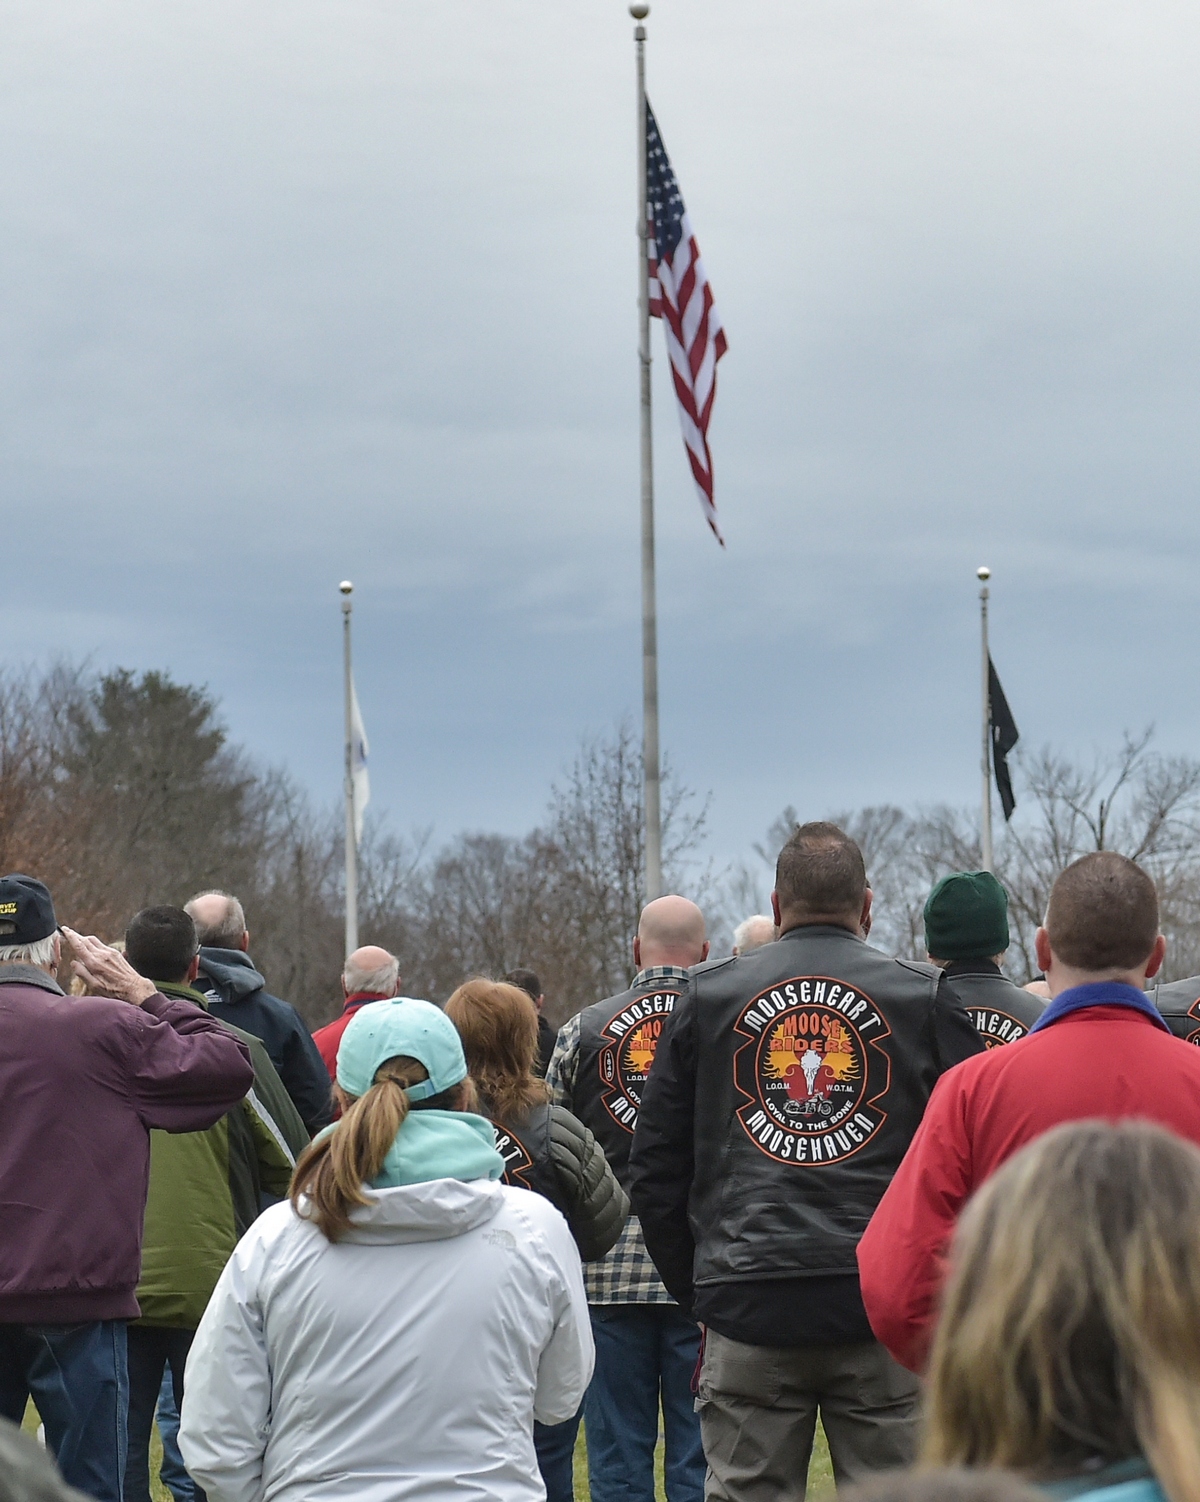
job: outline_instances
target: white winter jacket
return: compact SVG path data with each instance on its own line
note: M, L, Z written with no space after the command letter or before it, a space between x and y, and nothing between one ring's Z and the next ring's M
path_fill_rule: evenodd
M400 1502L482 1498L537 1502L545 1496L533 1448L532 1422L561 1423L577 1412L593 1368L593 1345L577 1250L561 1213L536 1194L483 1180L439 1180L373 1191L350 1236L334 1245L284 1202L266 1211L242 1238L214 1291L190 1351L179 1440L188 1469L213 1502Z

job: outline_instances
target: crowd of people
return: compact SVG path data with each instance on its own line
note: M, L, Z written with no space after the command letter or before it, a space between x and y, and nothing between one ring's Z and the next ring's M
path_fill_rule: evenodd
M428 1502L444 1498L571 1502L581 1424L593 1502L654 1502L659 1441L667 1502L802 1502L819 1420L839 1489L860 1502L1200 1502L1200 1050L1200 979L1158 984L1165 953L1153 880L1132 860L1103 850L1072 863L1056 879L1035 947L1041 976L1019 987L1001 969L1009 942L1006 892L989 871L948 874L925 904L926 961L891 957L869 944L873 901L860 849L832 823L799 825L779 855L771 909L738 925L731 955L713 958L701 909L675 894L647 904L632 944L632 984L551 1029L536 973L466 978L442 1006L405 996L397 957L371 944L346 958L341 1015L314 1035L253 965L244 909L224 891L141 910L114 944L61 925L46 886L22 873L0 878L0 1502L149 1502L151 1433L158 1420L164 1484L182 1502ZM46 1448L18 1432L33 1402Z

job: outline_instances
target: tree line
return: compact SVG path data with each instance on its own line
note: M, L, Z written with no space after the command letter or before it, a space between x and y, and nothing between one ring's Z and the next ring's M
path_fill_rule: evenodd
M341 809L316 803L285 769L260 765L231 739L212 694L155 671L94 673L62 664L47 672L0 673L0 870L26 870L48 882L64 922L111 939L120 935L135 910L150 903L179 903L208 885L235 892L246 906L253 958L275 990L316 1026L338 1010L343 931L343 862ZM628 724L580 744L571 765L549 791L543 819L525 836L466 831L437 844L429 831L406 836L370 819L360 857L360 934L398 954L407 993L442 1001L466 975L530 966L543 978L553 1023L629 983L631 940L644 898L640 747ZM1033 973L1032 939L1056 872L1087 849L1114 848L1142 860L1158 882L1173 976L1200 972L1200 761L1158 753L1147 731L1086 766L1049 752L1017 765L1019 812L998 842L996 866L1010 893L1013 942L1007 969L1020 981ZM978 823L968 811L941 805L912 811L882 805L829 814L860 841L876 896L874 942L893 953L921 956L923 900L939 875L979 866ZM719 871L705 856L707 804L667 767L664 778L664 866L668 887L696 899L708 913L720 953L734 922L765 907L776 854L799 816L787 807L755 846L753 859Z

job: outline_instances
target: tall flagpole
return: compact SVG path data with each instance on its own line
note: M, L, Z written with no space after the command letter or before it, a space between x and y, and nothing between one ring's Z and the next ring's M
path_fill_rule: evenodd
M353 690L351 640L352 582L343 580L339 587L342 597L344 665L345 769L345 951L347 957L358 948L358 917L357 846L354 807L353 772Z
M648 258L647 128L645 82L645 27L641 24L649 13L649 4L635 3L628 7L635 24L637 92L638 192L637 244L638 248L641 477L641 547L644 807L645 827L645 896L649 902L662 895L660 776L653 470L651 409L651 361Z
M993 871L991 774L990 658L988 636L988 610L990 569L984 565L977 569L977 577L980 581L982 708L982 750L981 861L984 870Z

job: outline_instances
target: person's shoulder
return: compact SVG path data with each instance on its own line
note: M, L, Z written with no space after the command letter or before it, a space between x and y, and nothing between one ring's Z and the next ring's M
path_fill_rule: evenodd
M512 1236L519 1245L527 1247L537 1245L558 1261L565 1246L577 1258L575 1247L564 1217L557 1207L541 1194L514 1186L499 1184L500 1206L495 1216L483 1227L485 1238L489 1231L501 1237Z

